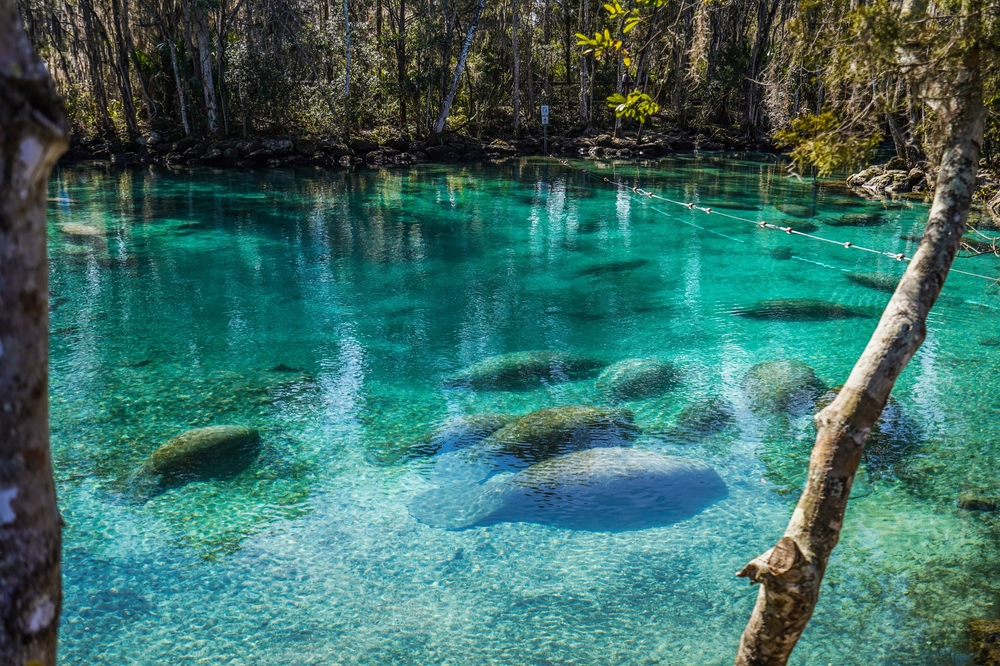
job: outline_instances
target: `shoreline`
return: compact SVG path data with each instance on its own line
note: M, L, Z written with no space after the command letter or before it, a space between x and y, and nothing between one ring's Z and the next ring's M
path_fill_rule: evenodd
M411 141L402 136L378 142L372 137L355 138L346 144L335 138L295 139L284 137L270 137L252 140L185 137L171 141L153 131L134 141L106 141L93 137L73 138L70 149L60 158L60 164L88 161L108 162L117 165L253 168L310 167L330 168L402 166L425 163L455 163L497 160L509 157L555 155L564 157L651 158L695 151L742 151L777 152L768 140L753 142L722 132L710 139L704 135L677 131L661 133L648 132L638 146L633 138L616 138L606 133L576 136L556 135L549 137L547 153L542 138L531 135L518 139L484 139L452 134L421 141Z

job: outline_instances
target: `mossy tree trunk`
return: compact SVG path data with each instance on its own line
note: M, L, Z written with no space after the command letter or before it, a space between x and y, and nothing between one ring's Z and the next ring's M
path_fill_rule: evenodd
M740 666L777 666L785 664L815 609L828 559L839 538L850 492L866 441L886 402L895 382L925 338L926 318L940 292L957 251L967 220L969 206L974 192L985 119L979 49L981 5L975 0L965 4L954 33L964 38L950 43L945 55L948 67L941 67L942 60L928 59L919 31L927 10L924 0L909 0L903 7L904 26L910 26L900 49L900 66L939 118L939 131L944 149L937 178L938 185L924 236L870 340L836 399L815 417L818 432L810 463L807 482L784 535L773 548L754 559L737 574L761 585L753 613L741 639L735 663ZM927 71L927 62L934 62L935 71Z
M14 666L55 665L57 629L61 603L60 568L61 520L57 509L49 446L47 369L48 357L48 282L45 235L46 185L51 168L67 146L66 114L46 69L23 32L14 0L0 0L0 531L0 533L0 664Z

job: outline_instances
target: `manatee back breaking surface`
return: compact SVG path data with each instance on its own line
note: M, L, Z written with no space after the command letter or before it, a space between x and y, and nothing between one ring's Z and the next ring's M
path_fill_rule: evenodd
M619 446L634 439L639 433L631 411L624 409L608 409L584 405L572 405L538 410L517 419L495 432L484 440L481 445L482 453L507 454L527 463L535 463L550 457L583 449L596 447Z
M672 524L690 518L728 495L725 483L713 469L700 462L668 456L651 451L620 448L601 448L577 452L549 459L502 479L498 477L483 485L438 488L417 498L410 512L420 521L433 526L457 529L507 522L527 522L588 531L613 532L650 528Z
M445 383L450 386L465 387L483 391L528 390L546 383L560 383L593 377L606 363L600 359L563 352L541 351L530 351L506 354L485 359L448 378Z
M679 380L679 373L673 364L654 358L632 358L617 362L604 370L599 377L596 385L599 390L609 396L612 400L621 401L639 400L659 395L676 386Z

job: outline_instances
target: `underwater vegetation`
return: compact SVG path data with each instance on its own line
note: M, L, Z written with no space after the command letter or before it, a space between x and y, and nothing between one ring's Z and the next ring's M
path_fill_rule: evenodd
M750 307L739 307L732 309L731 313L744 318L762 320L807 321L826 321L855 318L871 318L873 315L863 310L846 306L836 303L816 299L802 298L782 298L761 301Z
M539 351L530 351L499 355L481 361L446 379L445 386L462 387L486 391L512 391L536 388L544 383L555 383L571 381L593 377L596 372L608 364L604 361L590 357L563 352Z
M726 485L716 472L705 463L668 456L653 451L612 447L589 449L554 457L535 464L515 474L494 477L485 483L431 490L415 497L410 506L411 514L421 522L435 527L459 529L505 522L529 522L579 530L614 532L662 526L690 518L727 495Z

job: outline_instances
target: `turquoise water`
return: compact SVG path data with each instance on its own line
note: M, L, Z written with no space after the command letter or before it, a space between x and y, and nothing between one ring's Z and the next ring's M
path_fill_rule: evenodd
M541 158L494 165L431 166L395 171L109 171L78 166L57 172L51 186L52 436L61 506L66 521L61 661L68 664L729 664L757 591L733 573L780 537L804 474L812 435L808 414L768 416L751 410L741 382L750 367L762 361L793 358L809 364L828 387L843 383L890 294L855 284L846 272L902 274L901 262L646 199ZM965 622L997 614L1000 562L996 514L958 509L962 492L998 496L1000 297L990 282L953 273L930 319L927 341L897 384L893 446L869 459L855 487L843 537L830 565L819 607L795 654L795 664L967 664ZM461 452L426 450L428 433L464 414L525 412L575 403L630 409L641 433L632 446L708 464L726 484L726 495L688 518L607 532L521 521L448 531L418 521L425 499L468 482ZM580 162L666 196L703 203L751 219L814 224L822 236L910 255L926 218L926 204L866 202L835 183L790 180L779 162L734 156L679 157L648 163ZM535 349L584 354L609 362L649 357L674 364L680 381L657 396L613 404L593 377L514 390L469 390L444 381L468 366L498 354ZM219 423L258 427L264 443L254 463L229 475L145 492L136 472L156 446L185 430ZM742 317L761 300L818 298L848 306L855 318L799 321L778 311ZM681 411L710 397L732 404L732 423L707 434L678 426ZM1000 276L995 256L958 259L964 270ZM880 213L877 226L849 227L828 225L848 213Z

